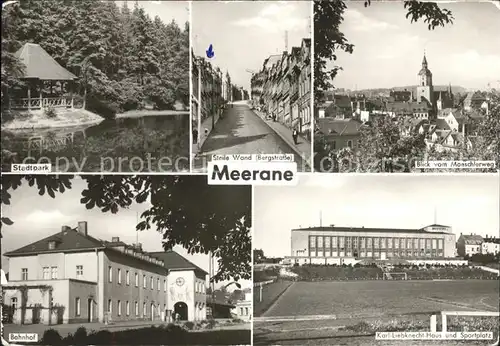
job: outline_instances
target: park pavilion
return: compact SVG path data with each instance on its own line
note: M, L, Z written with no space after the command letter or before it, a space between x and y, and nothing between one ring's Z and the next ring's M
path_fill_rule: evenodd
M62 66L43 49L40 45L31 43L26 43L15 54L18 59L23 63L25 67L22 79L26 84L22 92L26 98L14 98L11 104L11 109L28 110L42 110L49 107L60 108L74 108L73 82L78 78Z

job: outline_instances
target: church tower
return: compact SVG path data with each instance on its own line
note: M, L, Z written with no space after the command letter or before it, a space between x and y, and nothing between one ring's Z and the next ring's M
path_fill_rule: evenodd
M434 108L434 101L432 78L432 72L428 69L428 65L425 52L422 63L422 67L418 74L417 98L418 102L425 100Z

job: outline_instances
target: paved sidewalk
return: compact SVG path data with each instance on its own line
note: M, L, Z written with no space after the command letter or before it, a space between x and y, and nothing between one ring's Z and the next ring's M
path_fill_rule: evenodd
M199 152L205 141L215 127L220 117L219 113L216 116L215 114L215 119L213 120L212 119L213 116L209 116L205 119L203 120L201 124L201 128L199 142L195 144L194 142L192 145L192 156L195 157ZM212 126L212 120L214 122L214 126ZM205 129L209 130L205 134ZM227 112L225 108L223 112Z
M300 156L306 161L309 167L312 167L311 162L311 153L312 149L311 142L305 138L299 135L298 138L298 144L294 144L292 134L292 130L286 126L278 122L266 119L265 114L259 111L254 109L253 112L260 116L266 123L270 127Z

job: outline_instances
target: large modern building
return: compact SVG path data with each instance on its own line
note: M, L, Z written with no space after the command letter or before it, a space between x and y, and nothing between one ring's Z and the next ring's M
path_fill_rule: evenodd
M292 263L303 264L331 264L354 263L361 260L417 259L427 259L431 260L455 257L455 236L451 231L451 227L435 224L419 229L406 229L334 227L315 227L295 229L291 230L291 255L290 259Z
M48 324L97 322L128 320L168 321L176 313L183 320L206 320L206 272L174 251L158 252L149 253L143 250L141 244L127 245L117 237L108 242L89 236L87 222L81 221L75 229L64 225L61 231L43 239L4 254L9 260L9 278L8 285L2 287L3 301L10 307L14 323L25 324L37 323Z

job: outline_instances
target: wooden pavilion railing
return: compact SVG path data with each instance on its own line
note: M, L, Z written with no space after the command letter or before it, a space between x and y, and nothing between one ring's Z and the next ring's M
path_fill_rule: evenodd
M59 108L73 108L75 105L74 99L70 97L58 97L56 98L30 98L32 99L27 98L13 99L11 103L11 109L41 109L50 107Z

